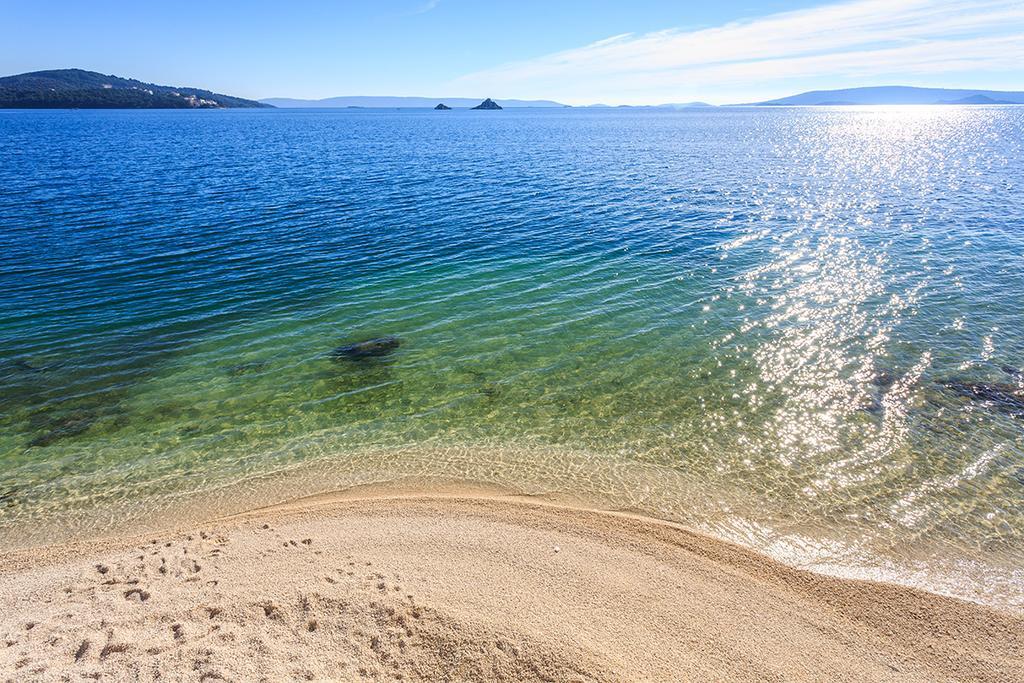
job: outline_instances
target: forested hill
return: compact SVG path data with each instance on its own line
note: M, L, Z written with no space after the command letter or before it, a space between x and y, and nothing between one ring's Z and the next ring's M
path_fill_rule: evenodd
M268 107L272 105L255 101L221 94L197 88L165 86L78 69L62 69L34 72L0 78L0 108L209 108Z

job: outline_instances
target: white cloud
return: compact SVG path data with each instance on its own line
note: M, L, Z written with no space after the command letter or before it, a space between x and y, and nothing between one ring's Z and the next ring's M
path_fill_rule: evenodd
M596 102L650 103L691 99L707 94L767 93L789 94L803 83L826 77L835 81L884 77L909 78L953 73L1019 71L1024 63L1024 2L1020 0L858 0L729 23L718 27L687 31L672 29L639 35L621 34L582 47L469 74L451 82L459 90L498 93L504 97L541 97L576 103Z

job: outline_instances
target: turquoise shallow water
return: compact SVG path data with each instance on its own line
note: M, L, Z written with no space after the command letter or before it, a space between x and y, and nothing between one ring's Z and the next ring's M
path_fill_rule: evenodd
M821 571L898 580L982 601L1024 605L1024 247L1024 110L1011 107L447 112L418 111L0 112L0 535L6 547L148 527L364 483L436 480L490 483L523 492L570 496L666 517ZM402 341L388 356L332 359L337 346L387 334Z

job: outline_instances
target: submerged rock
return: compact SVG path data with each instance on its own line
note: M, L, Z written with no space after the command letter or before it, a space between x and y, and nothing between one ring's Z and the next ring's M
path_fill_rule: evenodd
M1020 381L1024 381L1024 373L1019 369L1015 367L1005 364L1001 366L1001 370L1005 373L1011 376Z
M357 360L387 356L401 345L401 340L394 336L383 336L340 346L332 351L331 356L336 360L346 359L351 360Z
M438 110L451 110L452 108L448 106L443 103L440 103L433 109Z
M54 363L42 364L23 358L17 359L7 359L0 362L0 374L7 375L36 375L49 372L57 367Z
M479 381L479 386L478 390L481 395L488 398L494 398L498 396L501 391L500 385L494 382L488 381L487 375L480 371L472 369L463 369L464 372Z
M243 363L231 366L226 370L229 376L235 377L252 373L256 373L264 371L269 365L269 361L255 361L253 362Z
M500 110L503 108L500 106L490 98L486 98L482 103L472 108L474 110Z
M29 447L43 447L48 446L57 441L79 435L91 428L98 418L96 414L84 411L77 411L51 421L44 432L29 442Z
M942 383L944 387L951 390L957 394L968 398L986 403L1000 412L1008 414L1015 417L1024 416L1024 389L1017 385L997 383L973 382L953 379Z
M876 416L882 415L884 412L884 406L881 400L877 397L871 397L866 404L860 407L860 410L869 414Z
M881 371L873 377L871 381L873 385L883 388L887 388L892 386L896 382L897 378L895 374L885 371Z

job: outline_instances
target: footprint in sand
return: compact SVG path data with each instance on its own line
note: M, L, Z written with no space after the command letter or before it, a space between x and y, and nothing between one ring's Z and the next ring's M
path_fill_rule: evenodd
M121 643L107 643L102 649L99 656L101 660L105 660L109 655L117 653L123 653L129 651L129 645Z

